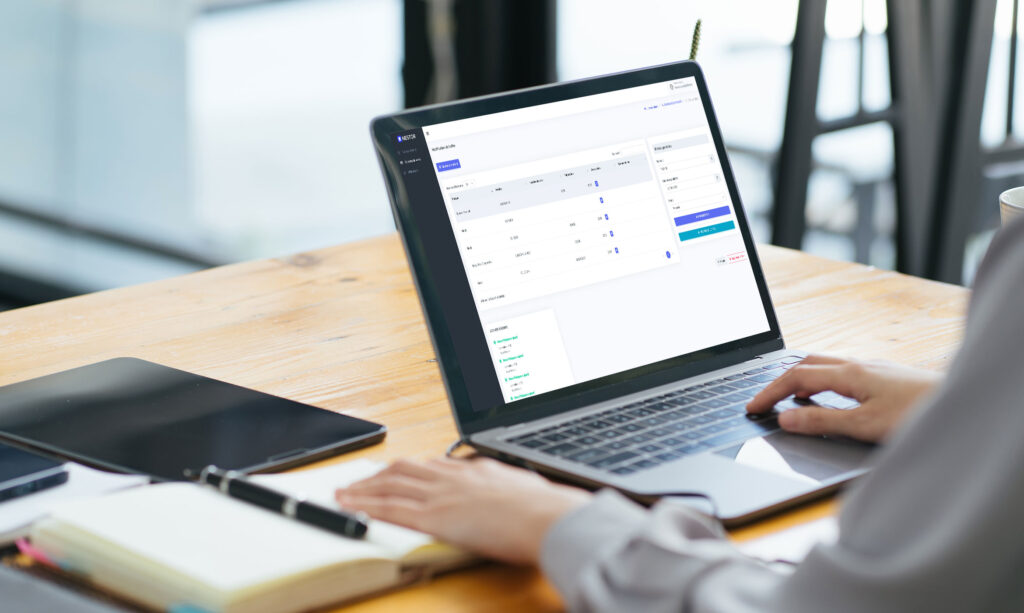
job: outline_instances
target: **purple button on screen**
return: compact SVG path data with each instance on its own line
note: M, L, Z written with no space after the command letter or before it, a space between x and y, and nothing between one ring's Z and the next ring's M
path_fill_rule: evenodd
M678 226L697 222L730 214L730 210L728 206L724 206L677 217L674 220L675 225Z
M454 169L460 169L461 167L459 159L455 159L435 163L438 172L442 172Z

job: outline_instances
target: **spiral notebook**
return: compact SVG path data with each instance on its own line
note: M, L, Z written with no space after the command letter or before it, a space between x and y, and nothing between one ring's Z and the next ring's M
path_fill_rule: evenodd
M162 610L245 612L284 612L308 610L418 581L432 574L467 564L472 558L464 552L431 539L428 535L382 522L372 521L366 540L344 538L227 497L205 487L189 483L169 483L143 487L66 505L32 527L32 544L62 569L84 576L96 586L150 607ZM381 465L359 460L293 475L281 475L269 477L279 489L306 490L311 499L322 499L337 487L377 471Z

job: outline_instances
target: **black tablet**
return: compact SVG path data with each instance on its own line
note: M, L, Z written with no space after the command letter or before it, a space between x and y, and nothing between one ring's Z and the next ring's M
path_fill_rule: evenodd
M117 358L0 388L0 437L84 463L119 471L142 473L164 480L181 480L210 464L245 472L260 472L289 467L378 442L385 437L385 426L134 358Z

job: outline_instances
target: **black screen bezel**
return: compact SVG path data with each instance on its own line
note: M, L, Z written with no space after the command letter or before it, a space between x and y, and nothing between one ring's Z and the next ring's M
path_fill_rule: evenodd
M614 74L413 109L373 119L370 127L396 224L408 259L457 427L464 438L481 431L540 418L658 386L751 359L761 354L784 348L782 335L727 155L702 71L695 62L685 61ZM695 79L741 232L769 324L766 332L516 401L478 410L472 407L435 282L427 264L427 254L414 222L413 205L402 181L392 137L395 133L457 120L688 77ZM460 272L468 288L468 278L463 267ZM482 326L478 316L475 322L459 324ZM449 240L456 241L453 231Z

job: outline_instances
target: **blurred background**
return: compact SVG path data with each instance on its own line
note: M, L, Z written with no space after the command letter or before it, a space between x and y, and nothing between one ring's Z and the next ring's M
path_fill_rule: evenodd
M171 276L229 262L277 256L393 232L394 226L368 134L371 117L415 105L686 59L696 18L704 19L700 55L744 200L758 240L956 283L968 283L998 222L997 193L1024 182L1024 118L1017 74L1018 0L702 0L671 2L648 0L18 0L0 3L0 309Z

